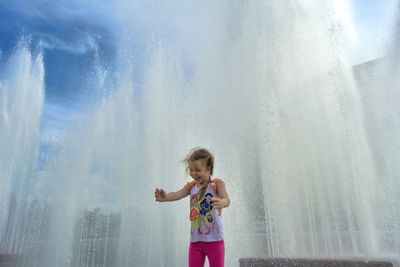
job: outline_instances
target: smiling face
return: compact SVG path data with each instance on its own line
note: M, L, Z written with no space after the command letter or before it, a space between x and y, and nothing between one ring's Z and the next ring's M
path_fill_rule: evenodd
M202 184L208 181L211 173L210 169L208 168L207 167L204 161L205 160L196 160L189 162L190 177L191 176L198 184Z

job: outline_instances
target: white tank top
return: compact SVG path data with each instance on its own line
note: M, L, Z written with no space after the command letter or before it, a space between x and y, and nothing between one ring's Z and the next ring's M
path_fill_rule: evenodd
M217 197L216 188L216 182L219 179L217 178L213 180L209 180L204 196L201 200L198 200L200 190L195 183L195 180L188 184L191 188L190 193L190 211L191 229L190 242L196 242L200 241L207 242L211 242L223 240L223 227L221 217L221 210L217 209L214 209L211 201L211 197Z

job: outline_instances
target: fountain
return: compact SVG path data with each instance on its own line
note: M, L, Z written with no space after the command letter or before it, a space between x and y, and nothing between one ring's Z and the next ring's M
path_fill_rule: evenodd
M189 237L188 200L161 204L153 201L154 187L176 190L188 180L180 161L193 146L206 146L216 155L216 175L225 178L232 205L223 214L226 243L226 266L236 266L246 258L290 258L398 260L400 248L400 211L397 153L399 146L398 93L397 62L391 54L386 58L353 68L345 49L345 28L337 14L335 4L330 2L288 1L284 3L275 1L256 2L226 1L206 5L166 3L135 5L120 2L103 15L112 18L116 37L114 67L107 68L97 61L91 66L94 70L86 89L91 90L93 97L66 128L61 138L46 139L48 150L44 151L42 121L45 98L43 51L32 55L28 44L22 42L2 69L0 99L1 184L0 193L0 253L24 266L186 266ZM143 17L131 18L130 13L135 7L143 11ZM138 56L135 39L139 36L145 40Z

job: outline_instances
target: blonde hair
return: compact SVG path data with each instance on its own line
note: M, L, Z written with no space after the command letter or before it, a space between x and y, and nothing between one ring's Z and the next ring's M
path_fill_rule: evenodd
M186 168L186 172L188 173L190 168L189 164L197 160L202 160L205 164L205 165L210 171L210 175L213 175L214 165L214 157L207 149L203 148L196 147L191 150L184 160L187 166Z

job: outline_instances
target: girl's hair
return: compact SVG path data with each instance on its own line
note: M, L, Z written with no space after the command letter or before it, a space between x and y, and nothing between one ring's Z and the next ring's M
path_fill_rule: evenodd
M214 157L207 149L201 148L195 148L190 151L190 152L186 157L184 161L187 164L186 171L188 173L190 168L189 164L197 160L202 160L205 164L205 165L210 171L210 175L213 175L214 163Z
M213 175L214 163L214 157L207 149L201 148L193 148L187 156L184 161L185 162L187 166L186 168L186 172L189 173L190 167L189 165L194 161L198 160L202 160L205 164L205 165L210 171L210 175ZM200 191L198 200L201 200L204 196L205 192L207 188L207 183Z

